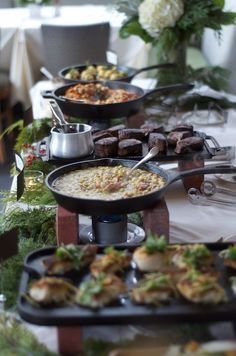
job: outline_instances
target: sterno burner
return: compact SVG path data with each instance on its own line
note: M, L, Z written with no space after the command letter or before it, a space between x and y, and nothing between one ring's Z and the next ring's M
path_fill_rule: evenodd
M107 245L127 242L127 215L102 215L100 216L92 216L92 227L94 238L95 243Z
M103 243L95 241L95 237L93 231L93 229L91 225L80 225L79 228L79 235L82 242L86 244L89 243L103 244L107 245L126 246L140 245L140 243L144 240L145 236L145 231L140 227L139 226L132 223L128 223L127 226L127 234L126 241L124 242L119 242L115 243L110 240L105 243Z

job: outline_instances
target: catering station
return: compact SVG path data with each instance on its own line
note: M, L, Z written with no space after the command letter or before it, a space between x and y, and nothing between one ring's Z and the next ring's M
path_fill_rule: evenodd
M183 187L185 203L195 208L212 209L210 201L216 201L214 189L222 190L223 195L231 192L232 200L219 199L219 203L233 209L229 215L234 214L234 188L235 166L230 162L234 156L234 148L220 144L214 136L208 134L208 124L203 130L187 122L176 122L168 131L162 123L144 120L135 127L130 127L130 123L139 121L143 114L135 103L142 95L142 91L135 86L121 82L89 82L83 81L64 85L46 96L52 113L52 126L49 136L36 143L36 153L43 161L57 166L45 178L45 183L58 205L56 211L56 238L58 247L48 247L33 251L25 257L18 301L18 311L23 320L36 325L57 326L59 350L63 352L75 352L83 347L82 329L87 327L116 325L139 324L144 325L156 324L233 322L235 315L235 296L232 287L234 273L229 266L228 256L232 248L231 242L223 241L223 235L205 236L191 240L191 236L186 236L184 223L177 244L172 232L172 226L175 216L171 202L171 186L177 183ZM107 127L100 129L89 124L68 122L68 116L81 115L81 109L88 120L99 122L99 117L107 121ZM107 90L122 91L122 103L96 103L97 100L103 100ZM152 91L194 90L192 85L177 85L158 88ZM109 126L113 108L117 116L126 117L121 124ZM129 221L129 214L138 213L141 217L141 225ZM196 209L193 214L192 237L199 221ZM228 125L225 112L219 127ZM220 180L225 181L226 188L215 187ZM215 230L208 220L207 228L215 234ZM173 165L174 170L163 168L168 164ZM153 287L142 287L145 280ZM66 90L73 94L68 99ZM185 204L179 200L179 209ZM164 285L159 281L168 278ZM162 289L171 288L167 294ZM185 215L185 224L190 223ZM81 344L77 339L81 334ZM227 189L228 183L233 189ZM185 289L185 283L191 287ZM77 97L81 92L84 97ZM210 175L213 181L206 178ZM206 282L209 288L203 287ZM131 91L132 100L128 95Z
M14 85L13 101L23 95L24 106L28 104L31 90L33 119L29 124L21 120L8 132L18 129L15 145L14 177L10 191L6 196L6 205L0 225L0 265L3 276L13 255L23 258L12 266L18 276L15 309L4 321L6 327L12 317L36 335L36 339L50 350L37 354L118 356L161 355L165 356L236 355L235 331L236 307L236 186L236 96L214 88L202 79L180 80L162 85L161 76L152 81L153 77L136 78L141 73L151 73L155 69L180 74L179 62L167 60L157 64L141 63L137 68L132 66L134 55L129 64L94 61L83 63L70 63L51 76L45 68L40 71L48 76L38 92L32 91L33 76L29 76L22 93L17 93L18 79ZM4 277L0 282L0 333L2 329L1 316L9 299ZM156 32L150 32L143 19L141 38L153 45ZM104 343L100 350L89 354L87 340L100 338ZM178 0L176 6L176 23L179 27L187 5ZM21 39L25 59L32 52L26 47L27 31L25 24L21 29L25 34ZM195 332L200 325L201 335L194 340L196 334L184 332L178 340L182 325ZM219 1L214 3L213 10L224 11ZM142 20L142 5L149 1L140 1L139 13ZM35 64L44 64L41 52ZM10 71L13 78L16 50ZM43 22L42 18L36 21L38 31ZM36 117L34 103L42 112ZM48 117L40 117L46 106ZM82 15L91 5L81 7ZM119 23L121 38L124 22ZM66 14L66 7L61 6L61 14ZM131 23L136 26L136 14ZM16 47L20 43L15 33ZM24 61L17 66L27 65Z

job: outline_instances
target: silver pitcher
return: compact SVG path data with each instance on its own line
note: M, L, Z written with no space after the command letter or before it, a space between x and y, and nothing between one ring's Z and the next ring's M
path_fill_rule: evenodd
M68 124L62 125L62 131L57 129L59 128L53 127L51 130L50 150L50 154L55 157L64 158L77 158L84 157L90 155L93 151L94 145L91 132L92 126L85 124L70 124L70 127L74 127L73 128L72 132L66 132L63 130L63 126L66 126Z
M77 158L84 157L90 155L93 151L94 145L91 132L92 128L90 125L80 123L76 124L68 123L65 119L64 115L55 100L50 100L49 103L53 116L54 126L51 130L50 153L52 156L62 158Z

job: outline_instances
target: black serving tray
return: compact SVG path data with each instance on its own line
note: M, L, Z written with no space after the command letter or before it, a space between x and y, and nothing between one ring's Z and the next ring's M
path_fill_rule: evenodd
M122 297L119 303L111 306L107 306L97 310L93 310L75 305L59 307L36 307L29 303L24 296L27 292L31 280L40 277L44 272L41 262L42 258L51 255L57 247L39 249L32 252L27 256L24 262L24 270L21 278L18 302L18 311L21 317L28 322L39 325L50 325L63 326L76 325L80 326L97 325L131 324L154 323L167 322L165 323L192 322L232 321L236 319L236 298L230 286L229 277L235 274L232 271L223 265L223 261L218 256L219 251L228 247L228 244L207 244L214 256L216 271L220 273L220 283L224 288L228 297L228 301L224 303L216 305L196 305L181 298L180 297L166 305L156 307L152 307L133 304L126 296ZM123 278L128 286L132 286L135 279L140 278L140 273L136 269L131 267L125 274ZM89 275L89 271L82 271L75 276L70 278L76 286ZM98 254L103 253L103 248L98 248Z
M154 161L167 162L183 160L191 160L194 158L210 159L213 157L222 155L226 154L230 147L221 147L215 138L202 132L194 131L193 136L198 137L202 137L204 140L204 145L202 150L189 152L182 154L177 154L174 152L174 148L169 146L166 154L160 154L152 159ZM36 153L38 157L41 157L43 161L49 162L55 165L62 165L86 160L92 160L97 158L94 153L86 157L69 159L55 157L50 155L50 135L41 141L37 143ZM123 157L117 156L113 158L116 158L139 160L142 159L144 155L148 153L148 148L147 143L143 142L143 156L127 156ZM44 154L40 154L41 148L43 147L45 151ZM168 134L168 132L163 134Z

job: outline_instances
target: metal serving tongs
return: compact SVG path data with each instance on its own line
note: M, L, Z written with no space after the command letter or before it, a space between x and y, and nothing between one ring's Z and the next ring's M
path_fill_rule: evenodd
M200 189L203 195L210 197L217 193L224 194L229 196L236 197L236 191L233 191L229 189L221 188L216 186L215 183L209 180L204 180L202 184L201 185Z
M201 110L199 108L197 102L194 106L194 107L193 111L184 115L183 120L184 122L189 124L204 125L221 125L226 123L227 121L227 117L228 113L217 104L213 102L209 102L208 105L207 111Z
M54 124L58 131L64 133L76 133L77 131L76 126L70 124L65 120L64 115L61 110L59 106L55 100L51 99L50 101L49 99L49 105L51 110L54 117Z
M199 205L208 206L214 205L219 206L217 205L232 206L236 206L236 200L216 199L207 197L206 195L201 194L201 193L198 189L194 188L190 188L188 191L188 198L191 203L195 205Z

